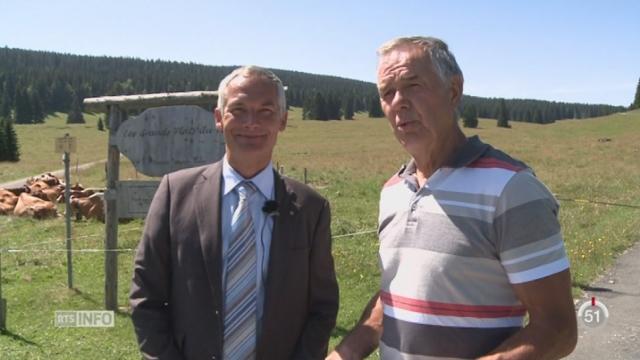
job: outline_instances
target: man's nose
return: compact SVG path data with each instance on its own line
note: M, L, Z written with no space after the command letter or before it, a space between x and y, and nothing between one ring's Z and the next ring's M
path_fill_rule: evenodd
M244 125L247 126L254 126L258 125L259 119L258 114L252 111L249 111L245 117L244 121Z
M408 108L408 103L406 95L402 89L399 89L395 91L394 96L392 102L392 106L397 109L401 109Z

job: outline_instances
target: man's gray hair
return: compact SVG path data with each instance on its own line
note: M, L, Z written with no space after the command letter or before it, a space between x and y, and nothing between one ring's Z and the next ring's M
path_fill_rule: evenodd
M463 79L463 75L461 70L458 65L454 56L449 50L447 44L442 40L432 37L412 36L414 37L401 37L393 39L383 44L377 51L378 56L382 56L387 54L398 47L407 46L411 46L421 48L425 55L429 55L434 65L436 71L443 81L449 81L452 77L456 75Z
M235 69L222 80L219 85L218 90L217 108L224 114L226 102L226 91L230 82L239 76L248 77L257 77L265 79L273 83L277 90L278 102L280 113L283 114L286 110L286 100L284 87L282 82L271 70L256 66L251 65L247 66L243 66Z

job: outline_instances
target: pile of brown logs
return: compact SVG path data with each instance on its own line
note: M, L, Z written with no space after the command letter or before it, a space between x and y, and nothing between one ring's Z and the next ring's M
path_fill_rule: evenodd
M38 176L29 179L22 187L9 189L0 188L0 215L28 216L37 219L42 219L58 216L56 203L65 203L65 184L58 178L50 173ZM70 200L72 212L78 221L83 218L94 218L104 222L103 192L83 188L79 183L70 188Z

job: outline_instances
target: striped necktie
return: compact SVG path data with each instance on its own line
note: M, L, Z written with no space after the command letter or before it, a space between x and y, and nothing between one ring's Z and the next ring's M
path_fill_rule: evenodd
M250 182L245 181L236 186L236 190L239 196L238 206L232 216L231 223L231 234L229 246L227 251L225 297L224 334L224 360L235 360L254 359L256 347L256 299L257 291L256 286L257 276L256 253L255 241L256 237L251 217L249 204L251 196L255 194L256 190L255 186Z

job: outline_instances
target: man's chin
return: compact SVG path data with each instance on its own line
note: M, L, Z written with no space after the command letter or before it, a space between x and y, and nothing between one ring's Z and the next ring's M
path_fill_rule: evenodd
M429 144L424 137L408 136L401 138L399 136L398 140L405 150L406 152L415 157L415 155L423 154L430 147Z
M234 151L245 156L259 156L265 154L270 154L273 149L268 146L265 142L245 142L236 144Z

